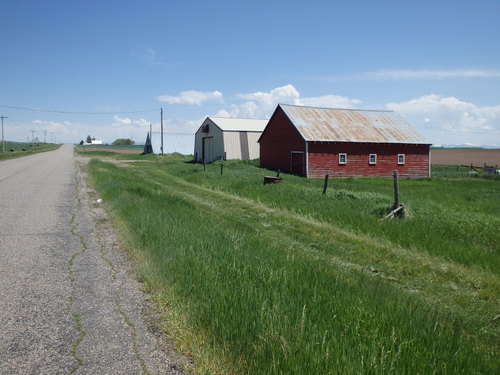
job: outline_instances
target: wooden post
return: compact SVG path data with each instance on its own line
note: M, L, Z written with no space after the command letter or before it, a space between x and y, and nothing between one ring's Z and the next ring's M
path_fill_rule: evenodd
M163 145L163 110L161 107L161 145L160 150L162 155L164 154Z
M221 165L220 171L221 177L223 174L223 169L224 165L222 162Z
M280 168L279 170L278 168L276 177L279 177L280 173Z
M398 171L396 170L393 171L394 190L394 203L393 207L394 209L399 207L400 206L399 195L399 190L398 175Z
M205 161L203 161L203 166L205 172L206 170L206 166Z
M327 174L325 174L324 183L323 189L323 193L321 194L325 195L327 190L328 185L328 181L329 175Z

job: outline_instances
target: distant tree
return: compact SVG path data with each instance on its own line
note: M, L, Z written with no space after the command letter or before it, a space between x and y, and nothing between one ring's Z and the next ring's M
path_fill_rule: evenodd
M91 135L88 135L86 139L86 143L90 143L88 144L92 143L92 139Z
M134 145L135 143L132 139L126 138L128 139L120 138L118 139L117 139L111 144L114 145Z
M79 144L81 145L85 144L84 143L83 139L82 139Z

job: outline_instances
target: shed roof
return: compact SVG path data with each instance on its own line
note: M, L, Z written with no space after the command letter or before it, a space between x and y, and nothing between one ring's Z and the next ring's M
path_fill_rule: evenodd
M418 132L412 125L396 112L390 111L345 109L323 108L278 104L306 141L354 142L394 143L417 144L432 144L425 137Z
M217 117L207 117L223 131L243 131L262 132L268 123L268 119L251 119L239 118Z

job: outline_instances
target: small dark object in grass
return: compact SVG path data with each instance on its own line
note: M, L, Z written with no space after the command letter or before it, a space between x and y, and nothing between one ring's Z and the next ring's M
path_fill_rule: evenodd
M280 177L270 176L266 176L265 175L263 184L275 184L282 183L283 179Z

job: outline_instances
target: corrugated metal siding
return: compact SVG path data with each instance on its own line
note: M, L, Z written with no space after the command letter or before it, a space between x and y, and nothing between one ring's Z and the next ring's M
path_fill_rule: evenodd
M431 144L427 139L415 130L413 126L397 113L390 111L378 111L320 108L289 105L279 105L306 141L364 142L419 144Z
M254 159L259 157L259 147L258 140L261 134L260 132L235 132L223 132L224 143L224 147L226 155L226 159Z
M185 155L193 155L193 149L195 136L194 134L182 133L173 133L163 132L163 154L174 153L179 153ZM151 141L152 146L154 154L161 154L161 132L152 132Z
M258 141L262 133L260 132L249 132L247 133L249 148L249 159L256 159L260 157L260 147Z
M226 159L230 160L233 159L241 159L240 136L239 138L240 132L224 132L223 135L225 155Z

